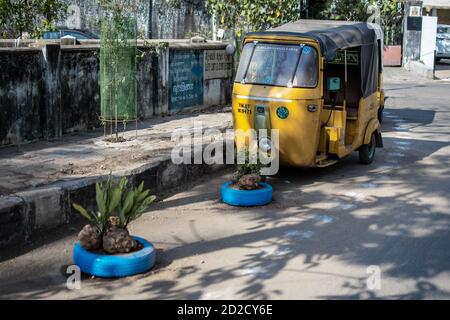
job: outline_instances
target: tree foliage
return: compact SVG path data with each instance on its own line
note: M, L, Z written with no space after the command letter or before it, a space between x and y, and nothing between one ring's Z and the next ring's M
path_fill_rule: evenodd
M328 8L325 10L324 15L328 18L334 20L359 21L366 21L370 15L368 15L367 10L370 1L366 0L357 0L359 1L351 0L330 0Z
M300 0L302 2L301 13L301 18L304 19L321 19L325 18L325 15L330 2L330 0L317 0L311 1L311 0L304 2Z
M380 23L383 29L385 37L385 43L390 45L391 44L401 44L402 38L401 40L402 34L401 32L402 28L403 14L404 10L403 5L403 1L399 0L377 0L375 3L380 10Z
M66 8L66 6L62 0L0 0L0 32L3 37L10 37L14 38L21 37L25 32L29 33L32 37L39 37L43 31L52 30L55 22L59 18L61 18Z
M225 29L231 30L235 30L238 37L244 32L266 29L275 26L302 18L313 19L322 19L356 21L368 21L371 17L373 22L379 22L383 28L388 43L395 42L399 42L398 38L401 33L401 25L403 14L402 0L318 0L314 1L310 0L305 2L297 0L206 0L206 6L209 12L215 15L219 26Z
M323 17L334 20L361 21L365 21L376 22L380 24L385 34L386 44L398 44L401 40L401 27L403 15L403 11L402 0L329 0L328 8L323 13Z
M218 25L225 29L234 30L238 37L244 32L260 30L275 26L292 21L298 20L300 16L299 5L299 0L206 0L206 6L209 12L215 15Z

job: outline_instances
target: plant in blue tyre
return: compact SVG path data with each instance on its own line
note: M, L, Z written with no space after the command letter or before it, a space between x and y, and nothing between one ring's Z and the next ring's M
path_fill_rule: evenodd
M148 271L153 267L155 260L155 250L152 244L145 239L130 235L128 228L129 223L140 217L155 199L155 196L150 194L150 190L144 190L143 182L137 187L132 187L127 178L115 179L110 175L106 181L100 181L96 183L96 211L87 210L77 203L73 203L73 207L85 218L90 222L80 231L77 242L74 247L73 256L74 263L79 266L82 272L101 277L124 277Z
M261 175L261 169L263 166L259 158L251 161L248 149L240 151L244 153L244 163L237 165L237 170L233 176L232 180L222 185L221 190L222 201L230 205L248 207L265 205L271 203L273 198L272 194L273 192L272 186L265 182L265 177Z

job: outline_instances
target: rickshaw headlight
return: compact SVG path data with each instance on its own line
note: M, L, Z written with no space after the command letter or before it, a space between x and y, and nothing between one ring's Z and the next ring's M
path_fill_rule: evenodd
M267 152L271 151L271 139L267 137L264 137L259 140L259 147L263 152Z

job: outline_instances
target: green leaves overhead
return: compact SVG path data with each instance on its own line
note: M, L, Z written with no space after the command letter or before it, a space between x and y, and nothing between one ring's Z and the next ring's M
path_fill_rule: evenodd
M401 27L402 29L403 9L403 0L398 0L329 0L329 7L324 11L323 16L329 19L335 20L364 21L376 22L380 23L385 35L385 44L400 44L402 36Z
M15 38L22 36L26 31L33 37L39 37L43 31L53 30L55 22L63 17L67 7L64 1L60 0L0 0L0 37Z
M297 0L206 0L206 7L210 14L216 17L217 24L222 28L235 31L238 38L244 33L252 31L262 30L300 19L300 2L304 2ZM403 14L403 0L316 0L318 1L309 0L304 3L302 9L302 17L310 19L323 19L357 21L368 21L369 18L375 18L374 14L379 12L379 20L385 33L386 42L388 43L401 41L401 26ZM373 10L374 5L378 8L377 12Z
M300 15L298 0L206 0L206 7L211 14L215 14L218 25L226 29L230 29L235 30L238 37L244 32L260 30L275 26L288 22L298 20Z

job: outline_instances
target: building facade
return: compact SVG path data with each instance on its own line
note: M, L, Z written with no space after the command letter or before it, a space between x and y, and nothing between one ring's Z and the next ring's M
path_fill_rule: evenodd
M423 15L436 16L438 17L438 24L446 24L450 25L450 0L424 0L423 3Z
M179 39L188 38L194 35L202 35L206 36L211 34L211 27L210 18L206 11L203 1L197 0L186 1L182 0L177 1L159 0L135 0L137 9L138 29L139 33L146 36L151 35L151 38L160 39ZM97 0L64 0L68 7L67 12L65 17L60 19L58 24L65 27L70 27L80 29L88 29L95 32L99 31L99 27L100 8Z

